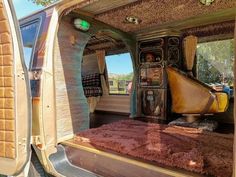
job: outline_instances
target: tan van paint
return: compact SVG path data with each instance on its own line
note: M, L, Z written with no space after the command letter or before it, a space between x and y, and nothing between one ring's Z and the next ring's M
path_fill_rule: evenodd
M14 12L12 14L12 4L6 0L0 0L0 22L1 26L0 30L1 36L0 46L1 70L1 77L0 84L1 88L0 123L0 155L1 173L12 175L19 173L24 167L29 158L30 150L31 118L31 108L30 97L29 82L27 71L23 61L20 34L17 27L18 24L16 20Z

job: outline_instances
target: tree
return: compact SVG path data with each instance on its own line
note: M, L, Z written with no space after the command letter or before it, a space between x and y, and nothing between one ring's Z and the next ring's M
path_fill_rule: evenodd
M32 1L32 2L37 4L38 5L47 6L59 0L30 0L28 1Z
M199 44L197 50L198 73L198 78L202 81L206 83L227 83L231 85L233 81L233 73L234 51L234 44L233 39L229 39L231 40L227 40L208 42Z

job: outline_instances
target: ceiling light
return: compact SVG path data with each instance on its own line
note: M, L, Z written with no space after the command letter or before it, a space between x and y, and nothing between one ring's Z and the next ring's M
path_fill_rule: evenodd
M83 31L88 31L90 27L90 25L87 21L77 18L75 19L74 20L74 24L75 28L76 28Z
M132 24L136 24L136 25L141 23L141 20L139 18L132 16L128 16L125 18L125 22L128 23Z
M200 2L204 5L208 6L212 4L214 1L215 0L200 0Z

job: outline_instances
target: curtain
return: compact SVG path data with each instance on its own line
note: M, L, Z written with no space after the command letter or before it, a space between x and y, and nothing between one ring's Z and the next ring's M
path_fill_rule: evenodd
M192 71L194 63L195 56L196 52L197 44L197 37L195 36L190 35L190 36L185 37L184 42L184 50L185 60L186 68L189 74L193 76Z
M104 95L108 95L109 93L109 92L106 80L104 75L105 71L106 64L105 61L105 50L97 50L96 53L98 63L99 71L101 75L101 83L103 94Z
M105 50L97 50L96 53L97 60L99 71L101 82L101 84L103 95L108 95L109 93L108 86L104 75L106 66L105 59ZM100 97L100 96L98 97L88 97L87 100L89 107L90 113L93 113L95 111L98 101L99 103Z
M88 97L87 100L89 106L89 110L91 114L92 113L95 111L98 101L99 103L100 97L100 96L96 97Z

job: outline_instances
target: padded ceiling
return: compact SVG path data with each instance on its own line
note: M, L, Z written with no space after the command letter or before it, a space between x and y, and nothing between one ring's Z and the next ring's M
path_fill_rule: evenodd
M208 14L213 12L217 12L217 11L236 7L236 3L235 0L216 0L213 4L209 6L205 6L201 4L198 0L139 0L139 1L131 3L127 5L95 15L95 19L99 20L114 27L122 30L128 32L132 32L145 29L146 28L163 25L163 24L179 20L183 20L192 17L204 14ZM142 20L139 25L130 24L123 22L127 16L133 16L137 17Z

